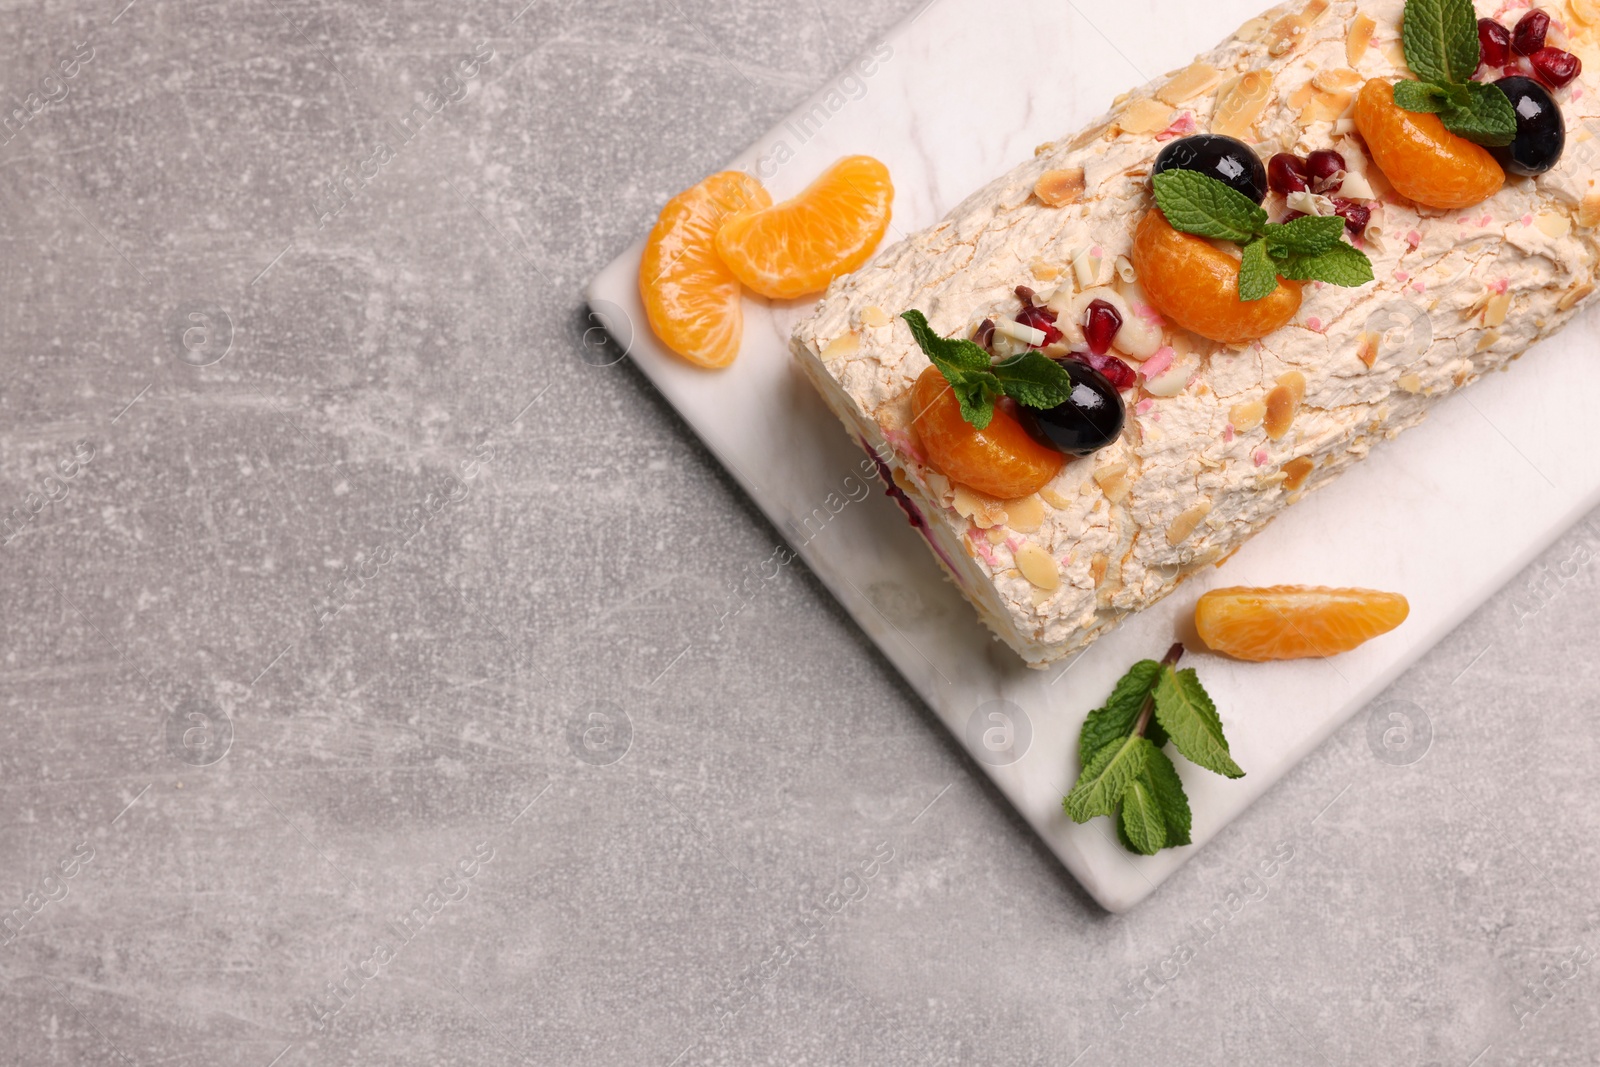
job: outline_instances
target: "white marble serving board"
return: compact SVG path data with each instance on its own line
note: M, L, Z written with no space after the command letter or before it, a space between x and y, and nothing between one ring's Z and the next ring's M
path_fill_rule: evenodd
M1572 397L1600 395L1595 319L1586 317L1515 365L1442 404L1424 425L1379 448L1352 472L1283 515L1223 568L1201 575L1064 666L1033 672L984 628L880 486L858 503L862 452L791 364L785 339L814 301L782 305L747 298L744 347L734 367L720 372L698 371L665 351L650 334L636 289L641 240L597 276L587 293L600 320L711 449L1088 892L1113 912L1137 904L1254 800L1600 500L1600 458L1585 419L1572 417ZM964 196L1032 154L1035 145L1076 130L1104 111L1115 95L1184 64L1259 13L1261 0L1071 2L1014 0L1000 11L983 0L938 0L889 34L863 68L854 66L729 166L756 172L777 199L793 195L839 155L865 152L886 162L896 185L890 242L938 220ZM1248 666L1205 654L1192 639L1189 657L1216 699L1245 779L1227 781L1178 760L1194 809L1193 845L1146 858L1124 852L1106 818L1079 827L1064 817L1059 802L1076 775L1076 731L1130 662L1160 655L1189 625L1197 596L1217 584L1353 584L1400 591L1410 597L1412 615L1400 630L1335 660ZM995 708L1011 708L1015 743L1007 750L992 718ZM839 513L803 528L800 521L830 501Z

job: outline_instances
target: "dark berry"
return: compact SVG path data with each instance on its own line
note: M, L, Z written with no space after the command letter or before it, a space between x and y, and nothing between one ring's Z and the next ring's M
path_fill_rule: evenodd
M1221 181L1258 204L1265 199L1267 188L1266 169L1255 152L1243 142L1230 137L1209 134L1186 137L1174 141L1161 151L1153 167L1152 175L1175 169L1194 171Z
M1017 285L1014 290L1016 296L1025 307L1033 302L1035 295L1035 291L1031 288L1025 285Z
M1345 160L1339 152L1331 150L1318 150L1311 153L1306 161L1305 167L1313 191L1322 194L1331 194L1338 191L1342 184L1342 176L1346 171Z
M1334 213L1345 220L1347 232L1354 236L1362 236L1370 223L1372 212L1371 208L1357 202L1343 198L1333 198Z
M1492 67L1499 67L1505 64L1509 57L1512 44L1511 32L1496 19L1484 18L1478 21L1478 28L1481 62Z
M1530 60L1537 77L1551 88L1560 89L1572 82L1581 72L1581 60L1575 54L1548 46L1532 54Z
M1054 408L1033 413L1044 437L1052 446L1069 455L1088 455L1114 442L1121 433L1125 420L1125 405L1114 382L1092 366L1074 359L1061 364L1072 380L1072 389L1066 402Z
M1508 173L1524 176L1541 174L1554 167L1563 153L1565 144L1565 129L1563 115L1548 91L1532 78L1510 77L1496 83L1510 100L1517 117L1517 132L1510 146L1489 148Z
M1525 14L1517 23L1511 33L1512 47L1520 54L1531 56L1544 48L1550 22L1550 16L1542 10L1534 9Z
M1269 186L1273 191L1286 196L1291 193L1309 190L1310 184L1305 162L1297 156L1287 153L1277 153L1267 163Z
M1055 324L1057 313L1046 307L1037 307L1027 302L1015 318L1018 323L1041 331L1044 335L1044 340L1039 347L1050 345L1062 339L1062 332Z
M1092 352L1074 354L1073 359L1084 363L1100 373L1119 391L1133 386L1137 377L1136 372L1125 362L1113 355L1097 355Z
M1091 352L1097 355L1105 355L1110 349L1116 335L1123 323L1122 317L1115 306L1104 300L1096 299L1089 304L1084 313L1083 331Z
M973 336L974 343L987 350L992 350L992 343L995 331L995 322L987 317L978 327Z

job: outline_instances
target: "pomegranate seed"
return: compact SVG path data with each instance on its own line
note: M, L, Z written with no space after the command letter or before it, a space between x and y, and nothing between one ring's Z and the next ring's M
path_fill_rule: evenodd
M1581 60L1575 54L1551 47L1546 47L1534 53L1530 59L1537 77L1551 87L1557 89L1563 88L1575 79L1581 71Z
M1512 44L1511 32L1496 19L1484 18L1478 21L1481 62L1492 67L1502 67L1508 60Z
M1535 9L1530 11L1519 20L1512 31L1511 37L1513 49L1520 54L1531 56L1544 48L1550 22L1550 16L1542 10Z
M1055 312L1046 307L1037 307L1027 304L1015 318L1021 324L1042 331L1045 338L1042 345L1037 347L1053 344L1061 339L1063 333L1054 324L1057 317Z
M1335 214L1345 220L1347 231L1355 236L1361 236L1371 221L1372 211L1370 207L1342 198L1335 198L1333 202Z
M1305 191L1310 187L1304 161L1297 156L1287 153L1279 153L1271 157L1268 165L1269 187L1274 191L1284 195L1294 192Z
M1318 193L1330 194L1339 190L1342 185L1342 177L1337 177L1346 172L1345 160L1339 152L1331 150L1319 150L1311 153L1306 162L1306 172L1311 181L1313 190Z
M1129 365L1119 358L1108 354L1098 355L1092 352L1086 353L1075 353L1073 357L1099 371L1119 391L1129 388L1136 382L1136 373Z
M1122 317L1115 307L1105 300L1096 299L1086 308L1083 326L1083 331L1091 352L1097 355L1103 355L1108 352L1117 333L1122 325Z
M986 350L992 350L992 343L995 330L994 320L986 318L979 326L975 332L973 342Z

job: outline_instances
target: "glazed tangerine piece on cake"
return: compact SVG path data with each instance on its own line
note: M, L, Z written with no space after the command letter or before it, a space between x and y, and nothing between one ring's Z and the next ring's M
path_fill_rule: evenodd
M1478 204L1498 192L1504 183L1504 171L1488 149L1447 131L1439 115L1402 110L1395 102L1393 84L1376 77L1366 82L1357 100L1353 118L1375 163L1398 192L1420 205L1438 209L1455 210Z
M1235 345L1263 337L1289 322L1301 306L1301 283L1279 278L1278 288L1264 299L1241 301L1238 284L1240 261L1202 238L1175 230L1158 208L1151 208L1137 226L1130 260L1149 300L1162 315L1182 327L1211 340Z
M750 290L773 299L790 299L823 291L833 279L862 265L877 248L888 226L893 189L887 167L869 156L853 156L840 159L795 197L775 205L729 217L716 236L716 249L728 267Z
M741 172L728 171L715 174L673 198L662 210L648 238L640 265L640 292L652 331L667 347L690 362L709 369L727 366L737 356L742 336L741 285L716 252L714 242L717 231L730 214L770 206L770 195L755 178Z
M1066 455L1037 441L1005 404L997 404L987 428L979 430L966 421L952 388L937 368L931 366L920 375L913 388L913 428L932 466L951 480L998 499L1010 500L1028 496L1048 484L1066 463Z
M1409 614L1409 604L1403 595L1362 589L1278 586L1262 588L1229 587L1205 593L1196 606L1195 621L1200 637L1212 651L1252 662L1326 657L1346 652L1399 626Z

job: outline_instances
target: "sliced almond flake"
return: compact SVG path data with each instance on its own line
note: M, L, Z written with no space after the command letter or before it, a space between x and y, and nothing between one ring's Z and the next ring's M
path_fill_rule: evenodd
M989 529L1007 522L1008 517L1001 501L978 492L957 482L954 486L952 505L959 515L970 519L981 529Z
M1009 535L1008 528L1004 526L998 526L990 528L986 531L985 536L991 545L997 545L1003 543Z
M1273 93L1273 80L1265 71L1251 71L1227 83L1218 90L1212 124L1212 132L1243 139L1252 134Z
M1165 130L1172 122L1173 111L1170 106L1159 101L1148 98L1141 98L1128 105L1115 119L1117 126L1124 132L1134 134L1152 134Z
M1595 285L1591 282L1583 282L1571 289L1558 301L1557 308L1562 312L1569 310L1579 302L1595 291Z
M1288 389L1293 397L1294 402L1297 406L1303 402L1307 385L1307 382L1302 372L1291 370L1279 376L1277 384Z
M1358 15L1351 21L1346 38L1346 52L1347 60L1352 67L1356 67L1369 48L1376 25L1375 20L1363 13Z
M1306 107L1317 88L1310 79L1288 95L1285 100L1288 107L1293 110L1298 112Z
M1249 43L1257 41L1270 26L1271 20L1265 16L1259 16L1246 22L1237 33L1237 39L1242 42Z
M1571 231L1571 221L1566 215L1558 213L1542 213L1535 217L1535 226L1542 232L1553 239L1559 239L1568 235Z
M1572 19L1581 25L1593 27L1600 26L1600 0L1567 0L1567 7Z
M821 357L824 361L830 361L846 358L857 353L860 348L860 338L853 332L848 331L829 342L822 350Z
M1354 92L1344 92L1324 91L1318 93L1300 113L1300 120L1305 124L1336 121L1348 111L1354 99Z
M1093 478L1108 500L1113 503L1121 503L1127 499L1130 489L1130 485L1127 479L1128 464L1120 462L1100 466L1094 471Z
M1039 491L1039 496L1054 509L1062 511L1069 510L1072 506L1072 500L1058 492L1051 486L1047 486Z
M1312 79L1312 84L1318 89L1326 91L1352 91L1364 84L1365 79L1356 71L1349 68L1327 68L1318 72Z
M1299 13L1283 17L1273 24L1266 37L1268 54L1275 58L1283 56L1295 48L1305 37L1308 31L1328 8L1328 0L1310 0Z
M1044 172L1035 184L1034 193L1047 206L1058 207L1077 202L1081 199L1086 189L1084 168L1079 167L1066 169L1055 169Z
M1041 590L1052 591L1059 587L1060 581L1059 565L1049 552L1031 541L1022 545L1014 554L1015 566L1030 583Z
M1600 224L1600 189L1588 191L1581 202L1578 217L1578 225L1587 228L1593 228Z
M1015 532L1027 534L1036 532L1044 521L1044 505L1039 496L1035 494L1020 499L1009 501L1005 505L1008 517L1007 524Z
M871 327L881 327L888 326L892 321L891 316L882 308L876 305L868 305L860 310L858 319L861 324Z
M1512 301L1512 294L1508 291L1492 296L1486 303L1483 314L1483 326L1492 328L1502 326L1506 320Z
M1222 80L1223 72L1205 61L1197 61L1175 75L1156 92L1157 98L1175 108L1213 88Z
M1251 431L1261 426L1266 414L1266 403L1258 399L1237 403L1229 410L1229 421L1236 431L1241 433Z
M1480 353L1488 350L1494 346L1499 340L1501 335L1499 329L1490 329L1483 332L1476 347L1476 351Z
M1384 58L1390 65L1399 69L1406 69L1407 65L1402 42L1397 38L1387 42L1381 46L1380 51Z
M1054 591L1040 589L1036 587L1029 590L1031 604L1036 608L1044 606L1052 597Z
M1419 374L1409 373L1400 377L1396 384L1402 390L1411 394L1416 394L1422 392L1422 380Z
M1314 461L1309 457L1302 456L1290 460L1284 464L1282 469L1286 476L1284 487L1290 490L1298 490L1305 482L1314 468Z
M1366 367L1370 368L1374 366L1380 352L1382 336L1380 332L1364 331L1358 336L1357 356Z
M1212 505L1208 500L1202 500L1176 517L1167 529L1166 537L1169 545L1175 547L1186 541L1193 533L1199 524L1211 511Z
M1291 388L1283 384L1279 384L1267 395L1265 417L1263 422L1268 438L1275 441L1283 438L1291 427L1298 408L1298 403Z
M1060 268L1041 259L1035 258L1030 265L1030 271L1035 278L1045 281L1053 280L1061 274Z
M1097 586L1103 581L1109 565L1109 557L1102 553L1096 553L1091 557L1089 571L1091 580Z

